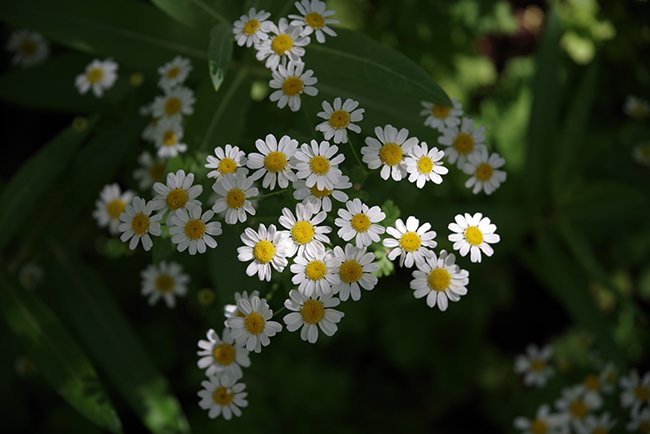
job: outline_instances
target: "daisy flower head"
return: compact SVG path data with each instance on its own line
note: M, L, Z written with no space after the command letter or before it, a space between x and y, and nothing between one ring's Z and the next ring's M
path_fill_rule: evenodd
M498 169L505 165L505 160L497 153L488 154L488 149L484 147L480 147L467 156L467 161L463 168L464 173L472 175L465 183L465 188L473 188L472 193L477 194L482 190L489 195L495 191L501 183L506 180L506 172Z
M481 262L481 252L488 256L492 256L494 252L490 244L494 244L500 242L500 236L495 233L496 227L488 217L483 217L482 213L476 213L472 216L466 212L464 216L459 214L455 216L455 223L448 224L448 229L453 232L448 237L449 241L453 242L453 249L459 251L460 255L465 257L469 251L471 262Z
M265 67L275 71L280 64L285 65L290 61L299 62L305 53L304 47L309 44L310 38L302 34L303 27L289 25L286 18L280 18L278 24L270 23L268 38L260 42L256 47L257 51L256 58L261 61L265 60Z
M300 148L294 155L294 164L297 178L304 179L308 187L315 187L321 190L332 190L337 182L342 176L342 171L337 167L346 157L342 154L337 154L338 150L337 146L331 145L326 141L321 141L320 144L315 140L311 140L311 144L302 144Z
M128 190L122 192L118 184L114 183L105 186L100 193L100 197L95 204L95 210L92 215L97 221L99 227L108 227L111 234L115 235L119 233L120 216L133 197L133 193Z
M174 59L160 67L158 70L160 77L158 84L162 89L167 90L171 89L181 84L185 81L192 69L191 61L187 58L180 56L176 56Z
M15 65L17 64L23 67L27 67L41 63L49 56L49 45L40 33L27 30L20 30L12 33L10 36L6 46L7 51L14 53L11 63Z
M577 434L609 434L616 424L616 420L612 420L611 415L606 412L599 416L589 415L581 422L574 427Z
M292 278L292 284L299 285L298 290L306 296L309 297L313 295L318 296L330 293L334 279L333 269L329 260L330 253L324 250L313 253L306 252L302 255L298 255L290 267L291 272L295 275Z
M160 158L154 158L149 152L145 151L138 158L139 167L133 172L133 176L138 182L140 190L146 190L152 187L155 183L164 181L165 169L165 161Z
M235 344L234 340L231 335L230 330L226 328L223 332L222 338L211 328L207 333L207 340L199 340L198 345L200 350L196 353L200 358L197 365L200 369L204 369L207 376L220 375L226 375L232 378L238 379L243 376L241 368L250 366L249 351L242 346Z
M405 168L404 159L405 155L411 152L411 148L418 144L418 139L414 137L408 138L409 131L404 128L399 130L391 125L387 125L383 128L377 126L374 131L377 138L369 137L365 139L366 146L361 148L361 153L363 154L362 161L368 165L369 169L373 170L381 167L380 177L386 180L392 177L393 180L398 181L402 179L407 173Z
M290 182L295 181L296 177L292 169L290 162L298 146L298 142L286 135L282 136L279 141L272 134L268 134L264 140L260 139L256 140L256 146L260 153L250 153L248 156L247 167L254 171L251 176L253 180L257 180L263 177L262 186L271 190L278 184L280 188L286 188Z
M194 94L192 90L186 87L178 86L171 89L165 90L165 94L154 99L152 106L152 115L157 118L179 118L185 115L191 115L193 112L193 106L195 102Z
M585 395L595 395L596 399L600 399L603 393L610 393L613 389L612 385L608 383L604 375L605 371L603 371L599 374L592 373L586 376L583 381L582 385L583 384L585 388Z
M238 46L244 46L248 47L255 46L268 39L268 32L272 29L273 23L268 20L271 14L263 10L258 11L254 8L251 8L248 13L240 16L239 20L235 21L233 28L233 34Z
M418 188L423 188L426 182L430 181L438 184L442 183L442 175L448 174L448 169L444 167L441 161L444 155L444 152L433 146L430 151L426 142L421 143L412 147L410 154L406 157L405 162L406 171L409 175L409 182L415 183Z
M269 281L271 280L271 266L277 271L282 272L288 263L287 256L291 249L291 241L287 239L285 231L277 231L275 225L271 224L268 228L263 224L260 224L257 231L247 227L240 237L244 245L237 248L238 260L245 262L251 261L246 270L246 275L251 276L257 274L259 279Z
M337 330L337 324L343 318L344 313L331 308L340 305L340 299L327 294L309 296L296 290L289 291L289 297L284 304L287 309L293 311L284 316L283 320L285 323L288 331L293 332L301 329L300 335L302 340L311 343L317 342L319 329L327 336L332 336Z
M339 144L348 142L348 136L347 129L356 133L361 133L361 128L353 122L362 122L365 109L361 108L356 108L360 105L357 101L347 98L344 103L340 97L336 97L331 105L327 100L322 102L323 111L317 113L317 116L326 120L316 126L316 130L323 132L325 140L333 140L333 142Z
M154 184L153 188L156 195L152 201L152 209L156 211L165 209L170 211L167 220L167 224L171 223L171 218L174 212L179 209L186 209L192 206L200 206L201 202L197 198L202 193L203 187L200 185L193 185L194 179L194 174L190 173L186 174L184 170L181 169L175 172L171 172L167 174L166 183L159 182Z
M524 417L517 417L514 421L514 427L521 431L522 434L568 434L568 418L564 415L551 413L551 408L547 403L538 408L534 419L528 419Z
M174 117L172 118L161 118L157 123L153 134L154 136L154 143L158 150L157 154L161 158L169 158L174 157L187 150L187 145L182 142L184 132L181 123L181 117Z
M443 249L438 256L433 253L421 263L417 265L417 269L413 273L413 279L410 284L416 299L426 298L427 305L432 308L437 305L441 312L447 309L449 301L458 302L462 296L467 294L467 286L469 282L469 273L465 270L461 269L455 262L455 258L454 254L449 254Z
M75 85L82 95L91 90L96 97L101 97L105 91L112 87L117 79L118 64L111 59L107 59L103 61L96 59L86 66L85 72L77 76L75 80Z
M330 226L318 226L327 218L327 213L309 205L297 204L295 214L288 208L283 208L282 214L279 218L280 225L286 229L286 236L288 249L287 256L292 257L297 253L300 257L306 252L314 255L325 250L323 243L330 243L329 237L325 235L331 232Z
M340 228L336 234L345 241L351 241L354 237L356 246L360 248L381 240L379 236L387 230L379 223L385 219L386 215L381 210L379 206L369 207L356 198L345 203L345 207L338 210L338 216L335 220L335 225Z
M251 292L250 297L247 291L237 292L234 293L235 300L235 304L233 305L228 304L224 306L224 314L226 319L228 319L237 316L244 316L237 308L237 304L240 299L244 298L248 299L253 296L260 296L259 291L255 290Z
M120 215L120 222L119 229L122 234L120 238L122 242L126 242L130 240L129 247L133 251L137 246L141 240L144 251L149 251L153 244L150 235L159 236L161 232L160 220L162 216L159 214L152 216L152 202L145 202L145 200L135 196Z
M147 296L150 305L154 304L162 297L169 308L173 308L176 303L175 296L185 296L187 292L187 287L190 280L189 276L183 272L182 268L178 263L161 261L158 266L152 264L141 272L142 282L142 295Z
M296 2L295 5L301 15L290 14L288 18L292 20L290 24L294 26L303 26L303 35L308 36L314 33L318 42L325 43L325 35L333 37L337 35L330 25L338 24L339 20L328 18L336 13L330 10L326 10L326 6L325 2L318 0L301 0L300 2Z
M456 164L461 171L464 167L468 156L477 148L484 147L485 133L485 129L483 126L476 128L471 118L463 117L460 126L446 127L441 130L441 134L438 138L438 143L446 147L444 151L450 164Z
M379 266L375 261L375 254L367 251L366 247L356 247L351 244L346 244L344 249L337 245L333 250L328 264L334 271L334 283L332 287L332 293L337 293L341 301L346 301L350 298L355 301L359 300L361 296L361 288L368 291L373 290L379 279L373 274L378 270Z
M650 433L650 407L647 407L642 410L638 412L631 414L631 418L626 427L628 431L640 434L646 434Z
M313 76L313 70L308 70L304 71L305 64L301 62L297 62L289 61L287 66L280 65L272 73L272 78L269 83L269 87L276 90L270 94L269 98L271 102L277 102L279 108L283 108L288 105L291 111L295 112L299 110L301 106L301 94L305 94L310 96L314 96L318 94L318 90L314 85L318 82L317 78Z
M560 412L561 414L565 415L575 430L584 422L587 417L593 413L593 411L598 410L602 404L601 400L588 399L585 394L584 386L578 385L563 390L562 395L555 403L556 407Z
M515 372L523 376L523 381L525 385L530 386L543 387L555 372L550 363L553 352L551 347L547 345L541 349L531 343L526 348L525 354L519 355L515 358Z
M342 175L337 178L332 189L319 189L317 186L307 187L305 180L299 179L293 183L294 192L293 193L294 198L306 205L321 209L326 212L332 211L332 201L331 197L342 203L348 201L348 195L343 191L352 187L349 177Z
M225 148L219 147L214 147L214 156L210 155L207 156L207 162L204 167L212 169L207 175L208 178L213 178L218 181L223 176L242 171L247 175L248 171L245 166L247 162L246 153L238 147L226 143Z
M241 416L241 409L248 405L246 398L245 385L242 383L236 383L236 379L227 375L213 376L201 383L203 389L197 393L200 399L199 406L203 409L208 411L208 416L211 420L221 415L226 420L230 420L233 416Z
M650 372L646 373L641 378L636 370L632 370L627 376L622 376L619 381L619 385L622 390L620 396L620 403L623 408L630 408L633 413L638 412L640 408L647 406L650 402Z
M261 347L269 345L271 337L282 330L281 324L271 320L273 312L269 307L266 300L257 296L252 296L248 299L242 297L237 304L237 308L242 315L233 317L226 320L226 325L231 331L231 335L236 341L238 345L244 345L248 351L261 352Z
M219 197L215 202L212 208L214 212L224 216L226 224L236 224L238 221L244 223L247 218L247 213L251 215L255 215L256 211L253 204L252 199L258 196L259 192L257 188L253 186L253 180L240 172L241 173L229 174L222 177L214 183L213 189Z
M645 100L636 96L631 95L626 98L623 109L624 113L633 119L642 120L650 115L650 104Z
M413 216L409 216L405 224L401 219L397 219L395 223L395 227L388 227L385 232L394 238L387 237L383 241L383 245L390 249L387 258L392 261L399 257L400 259L399 266L410 268L415 264L419 264L427 258L434 254L430 249L436 248L437 244L435 240L436 232L430 230L432 226L428 223L420 224L418 219Z
M191 256L197 253L205 253L206 247L215 248L217 243L213 236L218 236L222 234L221 222L210 222L214 215L214 211L208 210L202 213L201 206L191 205L186 208L180 208L175 211L171 217L171 226L169 230L173 244L177 245L177 250L180 252L187 250Z
M460 124L463 113L463 109L460 103L455 99L451 99L452 107L424 101L421 102L422 108L421 115L425 117L424 125L428 126L439 131L443 129L443 128L454 127Z

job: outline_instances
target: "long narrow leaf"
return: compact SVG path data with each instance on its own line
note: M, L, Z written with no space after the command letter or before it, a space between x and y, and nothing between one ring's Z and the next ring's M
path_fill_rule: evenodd
M214 26L210 32L210 39L208 52L209 58L209 70L215 92L218 91L225 77L225 74L231 61L233 48L232 27L229 23L225 23Z
M237 3L229 0L151 0L155 5L171 17L193 28L198 28L206 30L218 23L231 23L234 19L238 11Z

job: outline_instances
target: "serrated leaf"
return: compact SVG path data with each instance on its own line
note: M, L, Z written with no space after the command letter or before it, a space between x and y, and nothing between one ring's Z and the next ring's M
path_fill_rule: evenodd
M232 27L229 23L223 24L215 25L210 32L210 39L208 51L209 63L209 71L213 86L215 91L219 91L232 57L233 46Z

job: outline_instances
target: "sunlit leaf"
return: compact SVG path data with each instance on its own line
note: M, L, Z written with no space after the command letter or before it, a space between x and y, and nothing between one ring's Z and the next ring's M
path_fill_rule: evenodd
M222 83L231 60L233 47L232 26L227 23L214 26L210 32L210 39L208 51L209 61L209 70L214 90L218 91Z

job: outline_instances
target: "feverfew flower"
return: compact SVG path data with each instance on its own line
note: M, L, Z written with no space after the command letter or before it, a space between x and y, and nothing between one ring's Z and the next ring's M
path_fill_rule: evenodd
M501 183L506 180L506 172L498 169L505 165L505 160L497 153L488 154L487 147L480 147L467 156L467 161L463 168L464 173L472 175L465 183L466 188L473 188L472 193L477 194L482 190L489 195L497 189Z
M236 383L236 379L226 375L216 377L216 375L201 383L203 388L197 395L201 398L199 405L203 410L208 410L208 417L212 419L222 415L225 420L230 420L234 414L236 416L241 416L241 412L240 408L246 407L248 403L246 399L245 385L242 383Z
M203 187L200 185L193 185L194 179L194 174L190 173L186 174L184 170L180 169L176 173L171 172L167 174L167 178L165 184L159 182L154 184L153 188L156 194L152 201L152 209L156 211L166 209L170 211L167 220L167 224L169 224L174 211L181 209L186 209L191 206L200 206L201 202L196 198L202 193Z
M650 402L650 372L644 374L641 379L637 371L633 370L626 376L622 376L619 381L619 385L622 389L620 397L621 406L625 408L631 408L632 413L638 412L638 410L644 406L647 406Z
M535 418L531 420L524 417L517 417L514 421L514 427L522 431L522 434L568 434L567 417L559 414L552 414L550 411L550 407L547 403L538 408Z
M182 143L183 131L180 117L173 117L171 118L163 118L157 121L155 129L153 133L154 144L158 149L157 153L160 158L173 157L187 150L187 145Z
M405 128L398 130L391 125L386 125L383 129L377 126L374 130L378 140L373 137L367 137L365 140L366 146L361 148L361 153L363 154L362 161L366 163L370 169L376 169L381 167L380 176L387 181L391 176L393 180L398 181L402 179L407 173L405 167L404 160L405 154L411 153L411 148L418 144L418 139L414 137L408 138L409 131Z
M456 163L458 168L462 170L465 165L467 157L477 148L484 147L485 133L485 129L483 126L476 128L470 118L463 118L460 126L449 127L441 129L441 134L438 139L438 143L446 146L445 153L449 162L452 164Z
M226 224L233 224L246 221L247 217L247 213L251 215L255 215L256 211L253 204L252 199L258 196L259 190L253 186L253 180L242 173L237 173L233 174L228 174L222 177L214 183L213 189L219 197L215 202L212 208L214 212L224 216Z
M138 158L139 167L133 173L133 177L138 181L140 190L146 190L153 186L155 183L164 181L165 169L165 161L160 158L154 158L149 152L145 151Z
M650 104L645 100L641 98L631 95L626 98L623 109L625 114L629 116L634 119L641 120L647 117L650 113Z
M242 316L236 316L226 320L226 326L231 329L231 335L239 345L245 345L248 351L261 352L261 347L269 345L271 337L282 330L281 324L275 321L271 321L273 314L266 300L252 295L250 299L243 298L239 300L237 307Z
M339 298L343 301L347 301L349 297L356 301L360 300L361 295L360 287L370 292L376 285L379 279L373 274L378 270L379 266L375 261L375 254L367 251L366 247L359 248L347 243L344 250L339 246L334 247L328 263L329 267L334 270L334 282L332 288L332 293L337 293Z
M286 235L283 231L277 231L275 225L270 224L267 231L266 225L260 224L257 232L250 228L246 228L241 235L241 240L245 245L237 248L238 260L244 262L253 261L247 266L246 273L249 277L257 274L259 279L269 281L271 280L271 266L277 271L282 272L288 263L286 258L291 250L291 241L287 240Z
M386 216L381 210L379 206L374 206L370 208L359 199L356 198L346 203L346 209L340 208L338 211L338 218L335 219L335 224L340 228L336 234L345 241L349 241L354 238L356 246L360 248L371 244L380 240L379 235L383 234L386 229L378 223L384 220Z
M302 340L312 343L317 342L319 328L326 336L332 336L337 330L337 324L345 314L332 308L337 306L341 303L339 299L328 294L317 296L308 296L292 289L289 293L289 299L285 300L284 306L292 312L284 316L283 320L287 326L287 330L291 332L301 329L300 335Z
M326 141L321 141L320 145L316 140L312 140L310 145L305 143L301 145L300 149L294 154L294 164L297 178L304 179L308 187L315 187L321 190L325 189L332 190L338 181L342 176L342 171L337 167L346 157L342 154L337 154L339 148L335 145L331 145Z
M273 71L277 69L280 64L286 65L288 61L299 62L306 51L303 47L309 44L310 38L302 35L303 28L300 26L290 26L285 18L280 18L278 25L272 23L269 27L269 33L268 38L256 45L257 52L256 58L261 61L266 59L265 66Z
M453 249L459 251L460 255L464 257L470 251L470 258L471 262L481 262L481 252L488 256L492 256L494 252L490 244L494 244L500 242L500 236L495 233L496 227L488 217L483 217L481 213L476 213L472 216L466 212L464 216L459 214L455 216L455 223L451 223L447 226L450 231L455 232L448 236L449 241L453 242Z
M575 426L576 434L610 434L612 429L616 424L616 420L612 420L610 413L605 413L599 416L589 415L580 423Z
M443 249L438 257L433 253L416 267L419 268L413 272L413 279L409 285L414 291L414 295L416 299L426 297L427 306L434 308L436 304L441 311L445 311L448 306L448 301L458 302L461 297L467 294L467 286L469 282L469 273L455 264L455 258L454 254L449 254Z
M601 398L601 393L608 393L612 391L613 387L607 380L606 376L608 375L604 369L599 375L591 374L587 375L583 381L583 384L585 388L585 395L595 395L596 399Z
M301 62L297 63L289 61L287 66L280 65L272 73L272 78L269 83L269 87L276 90L270 94L269 98L271 102L277 102L279 108L283 108L288 105L291 111L295 112L299 110L301 106L300 94L304 94L311 96L318 95L318 90L314 85L318 82L317 78L313 76L313 70L308 70L303 72L305 64Z
M14 53L11 62L13 65L17 64L23 67L35 65L44 61L49 56L49 45L40 33L27 30L20 30L12 33L7 43L6 47L7 51Z
M348 199L348 195L343 190L353 187L348 176L342 175L336 181L332 189L320 189L315 186L307 187L305 180L298 179L293 184L294 191L293 194L294 198L306 205L321 209L326 212L332 211L332 202L330 196L340 202L345 203Z
M190 255L198 253L205 253L206 247L215 248L217 243L213 236L217 236L222 234L221 222L210 222L214 215L213 211L209 210L202 213L201 206L191 205L186 208L178 208L171 216L171 226L169 230L172 237L171 241L176 245L179 252L183 252L187 249Z
M268 39L268 33L273 26L272 22L267 20L271 14L263 10L257 11L252 7L247 14L241 16L234 24L233 29L233 33L236 41L239 46L245 46L250 47L254 45L256 46L263 41Z
M445 106L423 101L421 102L423 109L420 113L421 115L425 116L424 124L439 131L443 129L443 128L454 127L460 124L463 113L462 105L455 99L451 99L452 105L454 107Z
M244 298L248 299L253 296L260 296L259 291L253 290L249 296L247 291L242 291L241 293L237 292L234 293L235 301L234 305L229 304L224 306L224 314L226 319L231 318L237 316L242 316L241 312L237 308L237 304L240 299Z
M518 355L515 359L515 372L523 376L523 381L525 385L530 386L543 387L551 376L554 374L554 369L550 366L550 361L553 354L552 348L548 345L540 349L536 346L531 344L526 347L526 353L522 355Z
M297 204L296 207L295 217L291 210L283 207L282 214L279 218L280 225L285 228L287 233L288 247L287 256L292 257L297 253L300 257L306 252L314 255L318 252L324 251L324 247L323 243L329 243L329 238L326 234L331 232L330 226L318 226L327 218L327 213L309 205Z
M425 258L429 257L434 254L430 249L436 248L437 243L435 240L436 232L430 230L431 226L429 223L425 223L420 226L418 219L411 215L406 221L406 225L400 218L395 221L395 227L387 227L386 233L394 238L387 237L383 241L383 245L390 249L387 258L393 262L399 255L400 261L400 266L405 266L410 268L415 264L419 264L423 262Z
M592 412L600 408L603 402L599 400L587 399L583 385L578 385L562 390L562 397L557 400L555 404L557 409L568 418L575 431L581 425Z
M223 332L223 339L220 339L218 334L211 328L207 333L207 340L199 340L198 346L201 350L196 353L200 358L197 364L200 369L204 369L207 376L218 375L226 375L232 378L238 379L242 377L243 373L241 368L250 366L249 352L242 346L235 344L229 329L225 328Z
M628 431L635 432L641 434L645 434L650 433L650 408L647 407L640 411L636 413L631 413L631 419L626 427Z
M149 251L153 244L150 235L157 236L161 234L160 220L162 216L159 214L151 216L153 210L151 202L146 203L145 200L139 197L135 197L126 207L124 212L120 213L120 222L119 229L122 234L120 238L122 242L126 242L130 240L129 247L133 251L137 246L141 239L144 250Z
M163 261L157 266L152 264L141 272L142 282L142 295L149 297L149 304L153 305L162 297L169 308L175 307L175 296L185 296L187 292L187 286L190 280L189 276L183 272L182 267L178 264L174 262L168 262Z
M336 13L333 11L326 10L326 5L323 1L315 0L301 0L300 2L296 2L295 5L301 15L290 14L288 18L292 20L290 24L294 26L304 26L302 34L308 36L315 32L317 41L320 43L325 43L325 34L334 37L336 33L329 25L339 24L339 20L328 18Z
M164 95L156 97L152 104L152 115L157 118L167 117L168 118L181 117L184 115L191 115L193 112L193 106L195 102L194 92L187 87L179 86L172 89L167 89Z
M95 208L93 215L100 227L108 227L111 234L119 234L120 216L133 197L133 193L127 190L122 193L118 184L114 183L105 186L100 193L100 198L96 201Z
M239 147L226 144L225 149L221 147L215 147L214 152L215 156L209 155L207 157L207 164L204 166L209 169L213 169L207 175L208 178L212 178L219 180L222 176L242 171L247 175L248 171L245 167L247 162L246 154Z
M262 186L271 190L275 189L276 181L280 188L285 188L289 185L289 181L295 181L296 177L289 162L292 158L298 146L298 142L286 135L282 136L278 142L272 134L268 134L264 140L260 139L256 140L256 146L260 153L250 153L248 156L247 167L255 171L251 176L254 181L263 177Z
M105 90L112 88L117 78L117 74L118 64L110 59L102 61L96 59L87 65L85 72L77 76L75 80L75 85L82 95L91 90L96 97L101 97Z
M442 175L448 174L448 169L442 165L441 160L445 153L434 146L430 151L426 142L421 142L420 145L413 146L410 153L405 160L405 166L409 176L408 181L416 184L417 188L423 188L426 182L430 181L438 184L442 183Z
M347 99L342 103L341 97L336 97L332 105L327 101L322 101L322 106L324 111L317 113L317 116L326 120L316 126L316 130L323 132L325 140L333 140L334 143L348 143L348 136L347 129L360 134L361 128L352 122L359 122L363 120L363 114L365 110L362 108L357 108L359 104L356 100Z
M191 61L187 58L177 56L172 60L159 68L158 71L160 75L160 79L158 83L161 88L167 90L179 85L185 81L192 69Z
M298 255L290 267L291 271L294 275L292 279L292 284L299 285L298 290L306 296L309 297L313 295L318 296L330 293L334 279L333 270L328 266L328 262L330 252L326 252L323 248L323 250L312 253L306 251L303 255Z

